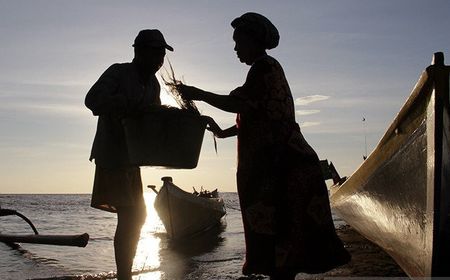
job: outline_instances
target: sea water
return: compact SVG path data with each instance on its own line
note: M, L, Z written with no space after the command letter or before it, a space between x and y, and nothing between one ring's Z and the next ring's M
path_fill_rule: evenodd
M19 279L115 279L115 269L113 240L116 224L116 214L90 208L90 194L70 194L66 195L56 194L42 195L28 194L26 195L0 195L0 207L15 210L29 218L41 234L76 234L87 233L91 236L86 248L30 244L21 243L19 248L14 249L0 242L0 280ZM242 276L241 269L244 259L244 237L237 193L220 193L221 197L224 199L227 211L222 227L210 232L191 239L187 242L175 244L168 240L164 228L153 207L155 195L152 191L144 193L147 206L147 218L142 230L133 267L134 279L150 280L197 279L237 279ZM0 232L11 234L33 234L32 228L17 216L0 217ZM336 226L345 223L333 214Z

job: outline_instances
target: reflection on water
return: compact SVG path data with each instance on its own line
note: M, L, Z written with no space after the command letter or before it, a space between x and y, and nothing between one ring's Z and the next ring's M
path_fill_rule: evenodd
M28 217L42 234L76 234L86 232L90 234L90 241L86 248L29 244L21 244L21 249L12 249L0 242L0 280L32 279L77 280L114 279L116 267L114 257L113 238L117 221L117 215L90 207L91 194L73 195L0 195L0 203L4 209L15 209ZM237 193L221 193L227 209L226 226L182 242L169 242L163 225L152 205L156 196L152 191L144 194L147 206L147 219L142 229L133 268L134 280L142 279L173 280L209 279L234 280L242 277L241 270L244 259L245 246L242 221ZM30 227L18 217L3 217L0 221L0 230L5 233L26 234L32 233ZM335 223L344 223L333 215Z
M42 234L73 234L87 232L90 236L89 244L86 248L29 244L22 244L20 250L10 248L0 242L0 280L33 279L74 280L115 279L115 267L113 240L117 219L116 215L90 207L90 194L81 195L0 195L0 203L2 207L17 210L28 217ZM245 246L237 193L220 193L227 207L226 226L185 241L175 243L168 240L164 227L153 207L153 203L156 196L152 191L144 194L147 207L147 218L142 230L133 267L133 279L183 280L198 279L236 279L242 276L241 272ZM22 220L15 217L2 217L0 224L0 231L21 234L30 234L30 229Z
M210 230L201 234L188 239L176 242L171 242L169 245L169 249L178 253L186 257L192 257L204 254L212 251L224 241L224 238L219 235L224 231L225 225L217 227Z
M191 271L194 267L192 257L203 255L214 250L223 242L223 237L219 236L225 230L225 225L216 228L188 239L176 242L172 242L167 239L164 227L153 206L156 195L153 193L145 193L144 197L147 205L147 216L146 221L141 231L140 241L139 241L136 255L134 261L133 269L134 279L150 280L173 279L181 279Z
M144 197L147 207L147 216L146 221L142 228L141 232L140 241L139 241L133 266L133 271L139 274L139 279L145 279L152 280L161 279L161 273L159 270L161 264L160 261L160 252L161 238L158 237L165 231L164 227L153 206L154 201L156 197L154 193L144 193Z
M146 221L141 231L141 235L136 254L134 261L133 270L137 271L142 270L156 269L160 267L160 259L159 255L160 243L161 243L160 238L157 237L156 233L164 232L164 228L153 206L155 195L150 193L145 193L144 196L146 202L147 208L147 216ZM160 279L158 278L150 278L153 279Z

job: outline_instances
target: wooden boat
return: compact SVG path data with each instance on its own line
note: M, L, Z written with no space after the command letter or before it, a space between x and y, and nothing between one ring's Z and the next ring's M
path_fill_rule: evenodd
M169 238L174 239L180 239L192 236L210 229L216 226L220 225L222 218L226 213L223 199L218 197L217 192L207 193L211 195L204 195L189 193L181 189L173 183L171 177L162 177L164 183L159 192L156 191L154 186L150 186L157 194L155 201L154 206L167 231Z
M25 243L44 244L48 245L71 246L84 247L88 244L89 236L87 233L76 235L45 235L39 234L36 228L30 220L22 214L14 210L8 209L0 209L0 216L8 216L13 215L17 216L21 218L28 223L34 232L34 234L27 235L13 234L6 234L0 233L0 242L2 242L13 247L13 243Z
M435 53L434 64L428 67L421 75L410 96L374 150L358 169L342 184L332 187L330 200L333 208L341 218L367 238L377 244L393 257L393 258L410 277L450 276L450 266L448 262L450 255L450 147L449 66L444 66L443 53Z

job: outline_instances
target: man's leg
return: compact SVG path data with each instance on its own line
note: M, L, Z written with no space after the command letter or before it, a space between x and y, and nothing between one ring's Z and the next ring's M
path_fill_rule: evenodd
M117 209L118 221L114 241L115 255L117 270L117 280L132 280L131 273L134 258L139 240L141 228L145 221L146 213L145 207L137 206L135 207L122 207Z

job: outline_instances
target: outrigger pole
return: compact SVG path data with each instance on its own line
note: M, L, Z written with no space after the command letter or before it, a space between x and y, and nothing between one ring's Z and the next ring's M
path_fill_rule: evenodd
M90 236L86 233L78 235L43 235L39 234L36 228L30 220L26 217L20 213L14 210L8 209L0 209L0 216L7 216L14 215L18 216L27 222L33 230L35 234L27 235L22 235L0 234L0 242L3 242L7 244L18 243L24 243L45 244L49 245L70 246L85 247L87 244Z

